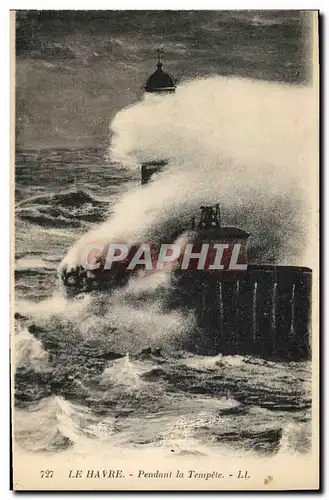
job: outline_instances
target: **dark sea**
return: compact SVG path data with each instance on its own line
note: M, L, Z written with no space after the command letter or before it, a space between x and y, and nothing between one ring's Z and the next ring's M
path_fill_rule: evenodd
M69 299L65 298L57 274L57 268L69 248L81 234L108 217L115 202L123 192L140 183L139 171L135 173L107 161L105 149L88 149L18 150L16 155L15 270L15 349L16 365L15 388L15 442L21 451L52 454L89 452L97 453L101 445L122 450L158 450L167 457L173 454L216 457L224 453L270 456L280 453L303 454L311 449L311 402L310 389L311 367L309 362L273 362L251 356L205 356L185 350L183 341L189 333L187 325L181 339L177 316L163 313L151 299L146 309L139 301L125 302L118 299L114 303L109 296L88 294Z

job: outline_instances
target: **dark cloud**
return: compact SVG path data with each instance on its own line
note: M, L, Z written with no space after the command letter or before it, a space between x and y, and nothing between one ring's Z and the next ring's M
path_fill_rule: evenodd
M306 70L305 43L308 31L307 14L297 11L18 11L16 17L16 49L17 143L19 147L90 144L105 142L108 132L108 123L120 108L139 99L146 79L153 70L155 62L155 49L160 45L165 48L164 64L178 81L206 75L234 75L293 83L306 81Z

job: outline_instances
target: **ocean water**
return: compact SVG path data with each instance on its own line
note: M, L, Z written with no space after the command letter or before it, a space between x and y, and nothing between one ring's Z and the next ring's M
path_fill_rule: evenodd
M119 164L108 163L105 149L50 149L37 151L18 151L16 155L15 270L15 407L15 442L23 451L58 454L67 452L79 454L85 449L97 451L100 444L122 450L160 450L164 455L179 454L217 456L225 452L237 454L273 455L281 452L303 454L311 449L311 400L310 389L311 367L309 362L273 362L250 356L204 356L186 349L192 318L164 311L151 285L146 290L138 283L113 297L100 294L81 295L72 299L65 298L57 274L57 268L69 248L79 236L97 223L107 219L121 194L140 184L139 172L122 168Z

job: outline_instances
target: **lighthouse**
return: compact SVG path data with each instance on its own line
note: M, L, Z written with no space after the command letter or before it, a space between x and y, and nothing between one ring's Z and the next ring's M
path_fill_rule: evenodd
M163 64L161 60L161 56L164 52L163 49L158 48L157 51L157 69L148 79L145 86L145 92L150 93L174 93L176 89L174 78L168 73L163 71Z
M147 80L144 89L146 94L160 94L158 95L172 94L175 92L176 88L175 80L173 76L163 70L163 65L161 57L164 53L163 49L159 48L157 50L157 69ZM149 182L154 174L161 172L163 168L167 163L166 158L144 163L141 168L141 180L143 185Z
M232 226L222 226L220 215L220 207L217 203L216 205L204 206L199 207L201 211L197 226L193 228L195 224L195 217L192 218L192 227L196 233L196 237L194 243L195 247L200 247L205 244L209 245L207 259L204 268L206 270L211 270L216 258L216 247L222 248L221 259L221 264L220 269L224 270L231 270L233 261L235 262L235 269L245 270L247 266L246 251L247 240L250 234L240 228ZM229 276L233 277L233 273L230 271Z

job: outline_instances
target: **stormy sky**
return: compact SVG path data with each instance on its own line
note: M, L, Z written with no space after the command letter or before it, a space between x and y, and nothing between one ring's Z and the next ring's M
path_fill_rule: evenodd
M32 149L66 147L97 147L105 145L108 139L110 121L121 108L135 102L141 98L145 81L155 68L156 50L159 46L164 48L164 68L174 75L178 81L211 75L232 75L297 84L305 82L307 73L306 46L309 29L308 14L294 11L64 11L18 11L16 15L16 144L18 149Z

